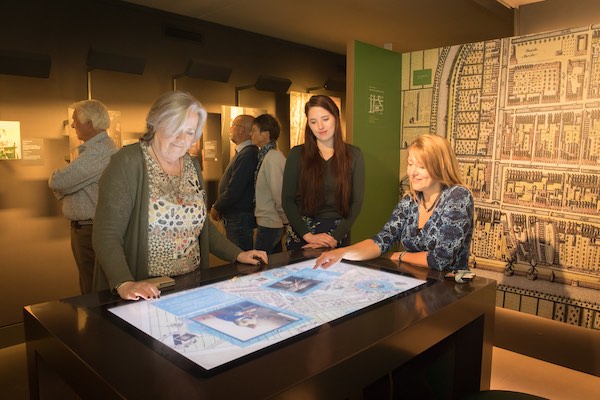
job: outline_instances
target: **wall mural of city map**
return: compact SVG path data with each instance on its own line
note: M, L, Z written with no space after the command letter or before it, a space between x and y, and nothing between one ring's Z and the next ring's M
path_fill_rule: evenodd
M463 175L475 198L475 230L472 246L473 262L478 274L492 277L499 282L498 305L593 329L600 329L600 175L600 24L586 27L447 47L403 54L401 158L404 162L400 172L401 183L406 184L406 145L419 135L430 132L445 136L451 142L460 161Z

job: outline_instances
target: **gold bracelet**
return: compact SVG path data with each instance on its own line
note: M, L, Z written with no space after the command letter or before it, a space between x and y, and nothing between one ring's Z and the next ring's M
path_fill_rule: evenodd
M122 282L115 286L114 289L115 292L118 293L118 289L123 285L126 283L131 282L133 281L125 281L123 282Z
M405 255L406 251L401 251L403 252L400 252L398 261L399 260L401 263L402 261L402 257Z

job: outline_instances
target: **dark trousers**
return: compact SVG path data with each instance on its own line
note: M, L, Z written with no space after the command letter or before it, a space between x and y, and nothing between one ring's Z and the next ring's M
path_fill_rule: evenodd
M255 218L253 213L245 212L240 213L230 213L222 216L227 238L243 250L246 251L253 249L253 231L256 226Z
M278 253L283 251L282 246L282 239L284 231L284 227L278 228L273 228L263 227L259 225L257 229L255 241L255 249L260 250L264 250L268 254Z
M93 225L83 225L71 224L71 246L75 261L79 271L79 279L80 289L82 294L89 293L92 291L92 285L95 257L95 253L92 246L92 239Z

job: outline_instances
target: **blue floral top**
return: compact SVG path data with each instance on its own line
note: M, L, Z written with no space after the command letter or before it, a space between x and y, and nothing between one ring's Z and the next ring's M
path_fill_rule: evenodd
M408 195L404 196L394 210L390 218L379 233L372 238L381 250L382 254L388 251L393 244L400 241L406 251L411 252L428 252L427 258L428 268L438 270L445 270L468 269L468 264L474 221L473 222L474 210L473 199L469 190L462 186L457 185L443 190L438 204L431 216L422 229L418 230L419 204Z

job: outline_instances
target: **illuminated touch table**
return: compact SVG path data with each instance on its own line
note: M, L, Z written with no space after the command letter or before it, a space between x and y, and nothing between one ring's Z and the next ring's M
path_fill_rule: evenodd
M116 322L106 309L124 302L107 291L24 307L24 318L31 398L136 399L218 399L251 398L305 399L383 398L393 392L396 398L456 398L480 390L489 389L490 381L496 282L478 277L463 285L443 278L443 274L380 258L372 261L357 264L424 280L423 285L379 303L232 362L220 369L206 373L189 361L145 334ZM212 269L200 279L193 273L176 279L175 292L258 272L258 268L239 264L230 264ZM315 253L299 251L270 256L269 269L314 257Z

